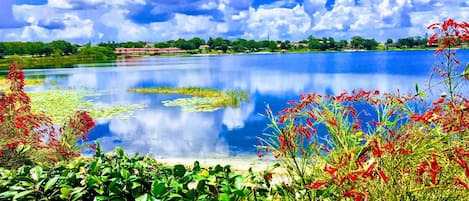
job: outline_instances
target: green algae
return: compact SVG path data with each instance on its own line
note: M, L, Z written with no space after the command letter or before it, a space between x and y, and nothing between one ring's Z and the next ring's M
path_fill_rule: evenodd
M139 104L123 105L95 102L90 100L86 100L86 97L93 96L99 96L100 94L93 93L87 90L67 89L68 90L56 89L52 89L54 90L31 92L27 92L31 99L31 106L34 113L44 112L46 115L50 116L54 123L58 124L62 124L68 121L70 115L72 115L78 110L83 110L89 112L94 119L103 120L110 119L114 117L118 117L122 119L126 119L132 116L135 110L143 109L146 107Z

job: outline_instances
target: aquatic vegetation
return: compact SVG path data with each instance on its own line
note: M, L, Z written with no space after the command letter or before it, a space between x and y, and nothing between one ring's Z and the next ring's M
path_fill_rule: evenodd
M32 86L41 85L45 84L45 80L41 78L33 78L31 79L25 79L24 82L26 86ZM9 85L6 78L0 78L0 89L9 86Z
M183 111L196 112L211 112L217 110L221 108L232 107L239 107L241 103L248 100L248 94L244 91L237 91L231 90L221 91L214 89L203 88L197 87L187 87L175 88L162 87L158 88L139 88L129 89L128 92L147 93L170 94L179 94L183 95L194 96L187 98L180 98L173 100L169 100L163 101L163 106L177 106L182 107Z
M132 116L133 112L139 109L144 109L143 105L136 104L128 105L121 105L102 103L96 103L89 100L85 100L86 97L100 95L98 94L94 94L87 90L69 89L53 89L53 90L33 92L28 92L28 94L31 98L31 104L33 112L36 113L43 112L51 117L54 123L60 124L64 123L69 115L74 113L74 111L78 109L86 111L95 119L109 119L117 116L122 119L126 119Z

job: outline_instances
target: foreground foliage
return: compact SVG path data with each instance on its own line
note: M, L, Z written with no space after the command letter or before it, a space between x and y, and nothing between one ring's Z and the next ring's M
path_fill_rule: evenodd
M138 200L143 201L152 200L265 200L268 195L268 181L264 178L268 173L257 175L250 171L248 175L241 175L232 172L229 166L201 167L197 161L190 169L182 165L166 166L161 164L151 157L138 155L132 156L126 155L121 148L117 147L114 153L104 154L98 146L95 156L88 158L80 157L69 162L62 162L50 168L42 166L24 166L16 170L0 168L0 193L0 199L33 200Z
M51 163L62 160L68 160L76 156L80 155L81 146L77 145L78 142L86 139L89 131L95 126L93 119L85 111L76 111L69 116L68 120L64 123L60 129L55 126L50 118L43 113L33 113L31 106L31 100L24 90L24 73L17 69L17 64L11 64L7 79L9 83L9 88L0 92L0 139L0 166L5 167L17 167L23 164L46 163Z

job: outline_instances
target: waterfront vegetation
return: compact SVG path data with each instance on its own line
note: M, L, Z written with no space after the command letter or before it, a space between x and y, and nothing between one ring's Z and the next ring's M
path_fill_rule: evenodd
M193 96L188 98L180 98L172 100L163 101L163 105L168 106L177 106L182 107L183 111L202 112L211 112L220 109L220 108L233 107L235 108L240 107L241 103L248 100L248 95L245 91L225 90L223 91L214 89L195 87L182 87L176 88L162 87L157 88L136 88L127 90L130 92L145 93L168 94L178 94L182 95Z
M116 48L136 48L151 47L162 48L175 47L186 51L185 53L173 54L164 54L159 56L189 56L195 54L217 54L226 53L230 54L262 52L309 52L334 51L381 50L412 50L431 49L436 47L428 44L428 38L424 38L419 36L415 37L400 38L395 41L390 38L381 43L372 38L369 39L358 36L351 37L350 41L344 40L337 40L331 37L314 37L312 35L303 40L295 42L287 40L283 41L279 40L250 40L239 38L234 40L230 40L219 37L213 38L206 40L196 37L187 40L183 38L161 42L124 42L118 43L111 41L100 43L94 46L90 44L81 45L73 44L63 40L57 40L49 43L37 42L0 42L0 69L8 69L10 63L14 61L22 65L23 68L60 68L73 67L77 64L81 64L107 62L113 61L116 57L114 50Z
M469 198L469 100L467 95L457 94L460 88L467 87L469 66L462 65L456 57L455 47L459 46L461 41L469 41L469 24L456 22L450 19L429 26L434 33L428 42L440 44L434 55L445 62L435 64L435 73L429 88L422 88L416 85L414 92L383 93L377 90L356 90L335 95L303 94L296 100L291 101L288 107L275 114L267 106L265 116L269 121L264 138L258 148L258 157L272 156L279 162L264 172L234 172L227 166L203 167L197 162L190 168L180 165L163 165L150 156L127 156L119 146L111 153L104 153L99 144L93 145L84 143L88 133L94 126L94 122L87 112L80 111L73 113L60 129L56 129L47 114L33 114L29 97L24 91L24 74L12 64L8 75L9 87L0 97L0 195L0 199L25 200L228 200L438 200L463 200ZM174 89L162 88L167 94L177 91L181 94L211 97L220 92L198 88ZM448 93L435 100L428 99L426 94L436 86L442 86ZM96 153L90 157L79 156L79 148L92 148ZM276 175L271 171L275 168L286 170L280 181L272 183Z
M62 50L57 50L52 54L42 54L38 55L30 52L17 52L14 56L10 56L6 58L0 59L0 69L8 69L9 65L14 62L20 64L24 68L62 68L73 67L77 64L84 64L91 63L108 62L114 60L116 56L112 49L96 46L91 46L87 45L82 47L78 51L65 54Z

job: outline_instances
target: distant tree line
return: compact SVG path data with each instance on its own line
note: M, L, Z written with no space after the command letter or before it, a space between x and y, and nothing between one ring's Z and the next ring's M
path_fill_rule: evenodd
M394 41L391 38L387 39L386 44L385 42L386 47L394 47L403 49L408 48L423 48L428 46L428 39L427 37L423 38L419 36L414 37L400 38L396 41Z
M62 40L56 40L49 43L39 42L17 42L19 41L11 42L0 42L0 59L7 55L22 55L43 56L51 56L52 54L67 55L75 54L77 51L79 45L74 45L69 42Z
M76 54L86 47L84 55L89 55L93 54L96 57L110 58L115 57L112 53L115 48L123 47L124 48L133 48L152 47L161 48L176 47L185 50L190 53L213 52L221 52L225 53L230 52L287 51L335 51L347 49L356 49L373 50L377 49L380 45L374 38L369 39L358 36L352 37L350 41L344 40L337 40L332 37L317 37L309 36L307 39L296 42L285 40L284 41L278 40L249 40L240 38L233 40L229 40L221 37L211 38L207 40L197 37L190 39L186 39L180 38L176 40L170 40L162 42L149 43L141 41L133 42L117 42L111 41L99 43L97 46L86 45L82 46L62 40L56 40L49 43L37 42L0 42L0 58L4 58L7 55L18 55L47 56L56 55L60 56ZM414 37L400 38L395 41L389 37L383 45L384 49L395 48L405 49L406 48L424 48L428 46L428 39L423 37L418 36Z

